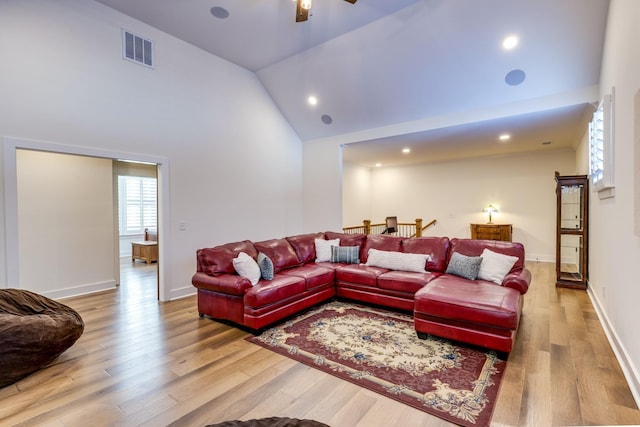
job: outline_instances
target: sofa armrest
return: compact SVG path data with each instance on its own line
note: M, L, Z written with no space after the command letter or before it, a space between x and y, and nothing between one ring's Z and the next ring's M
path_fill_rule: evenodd
M243 296L246 290L247 289L252 287L251 283L247 278L233 274L222 274L214 276L210 276L205 273L197 272L192 278L192 283L195 287L225 294Z
M515 271L510 273L504 278L502 282L502 286L511 288L515 289L521 293L521 294L525 294L528 290L531 280L531 274L528 269L524 268L525 269Z

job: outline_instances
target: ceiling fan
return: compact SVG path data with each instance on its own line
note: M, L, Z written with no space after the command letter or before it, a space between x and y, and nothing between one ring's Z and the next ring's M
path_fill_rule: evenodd
M296 15L296 22L303 22L308 20L309 12L311 6L312 0L297 0ZM358 0L344 0L352 4L353 4Z

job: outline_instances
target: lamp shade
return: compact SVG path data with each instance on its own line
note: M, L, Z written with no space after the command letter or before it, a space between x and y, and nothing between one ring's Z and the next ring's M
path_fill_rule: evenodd
M499 211L496 207L491 204L490 204L485 208L482 211L489 214L489 222L487 223L491 224L492 222L492 214L496 213L500 212Z

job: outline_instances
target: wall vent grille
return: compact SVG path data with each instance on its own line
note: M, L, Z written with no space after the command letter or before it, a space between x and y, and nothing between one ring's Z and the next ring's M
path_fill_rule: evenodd
M123 39L123 58L140 64L150 68L154 68L153 46L153 42L123 29L122 31Z

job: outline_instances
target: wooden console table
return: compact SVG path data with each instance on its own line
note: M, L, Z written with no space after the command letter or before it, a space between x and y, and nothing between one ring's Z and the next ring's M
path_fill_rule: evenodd
M512 224L471 224L471 239L484 240L512 241Z
M135 262L136 259L144 260L147 264L158 261L158 243L155 241L144 241L140 242L132 242L132 262Z

